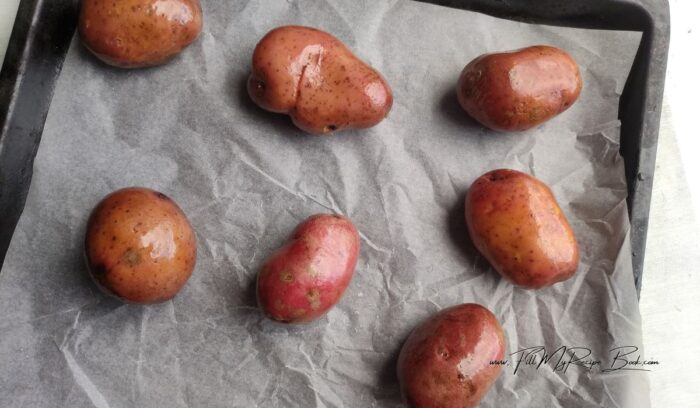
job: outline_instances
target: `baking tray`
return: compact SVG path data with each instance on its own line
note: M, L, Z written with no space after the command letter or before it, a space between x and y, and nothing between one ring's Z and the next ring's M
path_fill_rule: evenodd
M628 190L627 202L631 226L631 241L635 286L640 293L661 108L669 42L669 8L666 0L467 0L419 0L423 2L484 13L497 17L539 24L642 32L642 39L620 100L618 116L622 123L620 152L624 159ZM79 0L21 0L0 77L0 266L3 261L13 233L22 212L31 180L33 164L52 97L54 86L76 27Z

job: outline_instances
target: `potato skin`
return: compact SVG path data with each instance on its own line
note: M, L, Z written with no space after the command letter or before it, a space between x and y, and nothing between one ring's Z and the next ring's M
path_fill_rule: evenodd
M78 27L81 38L85 46L104 62L111 65L124 68L137 68L158 65L166 62L180 52L197 38L202 29L203 21L200 0L83 0L80 13Z
M475 246L499 273L517 285L529 288L542 288L570 278L575 274L579 263L579 250L573 231L550 189L541 181L527 174L513 170L501 169L489 172L478 178L472 185L467 194L465 206L466 221L471 238Z
M489 364L493 360L501 360L504 356L506 343L503 330L497 319L489 310L478 304L462 304L442 311L417 327L411 334L401 349L397 368L402 395L410 408L468 408L475 407L495 382L501 371L501 366Z
M338 215L316 214L297 226L290 241L266 260L257 278L257 295L259 304L268 318L285 323L301 323L313 320L323 315L339 301L351 280L359 254L360 241L357 230L348 218Z
M85 254L90 274L98 286L107 293L130 303L146 304L162 302L173 298L186 282L194 269L197 251L195 235L188 220L176 203L163 194L146 188L132 187L115 191L104 198L95 208L89 217L85 242Z
M539 125L569 108L577 100L582 88L582 79L576 62L564 51L555 47L539 45L508 52L481 55L469 63L462 72L458 82L457 93L459 103L466 112L483 125L494 130L507 131L523 131Z
M310 134L326 134L337 130L369 128L377 124L387 116L393 103L392 91L387 83L379 73L359 59L339 40L327 33L313 28L298 26L284 26L275 29L266 34L256 46L252 59L252 73L248 81L248 93L256 104L269 111L289 114L296 126Z

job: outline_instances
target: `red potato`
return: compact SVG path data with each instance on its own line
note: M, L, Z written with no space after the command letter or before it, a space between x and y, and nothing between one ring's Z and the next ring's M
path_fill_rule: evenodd
M501 371L501 365L489 364L494 360L502 360L505 352L505 337L502 327L494 315L487 309L477 304L463 304L443 310L416 328L411 334L401 349L397 368L402 395L410 408L470 408L475 407L495 382Z
M196 39L202 30L203 21L200 0L82 0L78 28L82 41L86 47L105 63L124 68L137 68L158 65L166 62L179 53Z
M579 250L573 231L550 189L541 181L527 174L513 170L502 169L489 172L478 178L472 185L467 194L465 206L465 215L469 233L474 244L481 253L500 274L517 285L529 288L542 288L570 278L575 274L579 261Z
M297 127L311 134L324 134L343 129L359 129L372 127L384 119L390 111L393 101L392 91L382 76L375 70L355 56L341 41L329 34L313 28L298 26L283 26L270 31L256 46L252 59L252 73L248 81L248 93L256 104L269 111L289 114Z
M460 105L469 115L488 128L504 131L522 131L539 125L566 110L577 100L582 88L582 80L577 64L569 54L558 48L539 45L508 52L488 54L477 57L464 68L458 81L457 94Z
M267 316L277 321L287 323L301 323L310 321L323 315L339 301L351 280L359 254L360 242L357 230L349 219L340 215L318 214L307 219L295 229L291 241L277 251L265 261L257 280L257 295L259 304Z
M85 254L90 274L97 285L107 293L127 302L145 304L162 302L173 298L191 276L196 262L196 238L189 221L176 203L163 194L146 188L133 187L119 190L108 195L96 206L89 217L85 242Z

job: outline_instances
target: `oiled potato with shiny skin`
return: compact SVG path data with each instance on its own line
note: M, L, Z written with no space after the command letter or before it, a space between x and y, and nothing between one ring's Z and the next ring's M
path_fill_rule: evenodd
M201 31L203 22L201 8L199 0L83 0L78 25L80 36L85 46L99 58L110 65L126 68L134 68L158 65L166 62L195 40Z
M328 33L313 28L298 26L283 26L270 31L256 46L252 60L252 73L248 81L248 92L255 103L269 111L289 114L296 126L311 134L323 134L343 129L369 128L377 124L386 117L393 103L392 91L380 74L355 56L343 43Z
M146 188L133 187L119 190L108 195L96 206L89 218L85 240L85 253L90 273L96 283L106 292L127 302L145 304L162 302L173 298L191 276L196 260L196 238L189 221L176 203L163 194Z
M402 394L409 407L416 408L474 408L495 382L501 371L501 365L489 364L494 360L502 360L505 352L505 338L502 327L494 315L489 310L478 304L462 304L442 311L417 327L411 334L401 349L397 368Z
M488 128L504 131L522 131L541 124L567 109L577 100L582 88L582 79L577 65L573 58L564 51L554 47L539 45L508 52L481 55L473 60L464 68L458 82L457 91L458 100L463 109L476 120Z
M576 272L579 262L579 250L573 231L550 189L541 181L527 174L513 170L501 169L489 172L478 178L472 185L467 194L465 206L466 221L471 239L476 247L499 273L517 285L529 288L541 288L568 279Z
M257 290L258 302L267 316L274 320L285 323L303 323L317 318L328 312L340 299L351 281L359 253L360 242L357 230L348 218L333 214L316 214L297 226L290 241L266 260L257 280Z

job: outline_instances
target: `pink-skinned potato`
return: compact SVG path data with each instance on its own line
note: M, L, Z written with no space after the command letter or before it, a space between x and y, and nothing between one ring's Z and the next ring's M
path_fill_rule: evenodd
M338 39L327 33L313 28L300 26L283 26L270 31L257 44L252 57L252 72L248 81L248 93L256 104L268 111L288 114L296 126L310 134L326 134L344 129L362 129L375 126L387 116L393 103L392 90L380 73L358 58Z
M289 242L278 250L265 261L257 279L257 300L265 315L274 320L285 323L304 323L321 317L337 304L351 281L359 254L360 246L359 234L351 221L344 216L327 214L318 214L310 217L296 227Z
M415 328L402 347L399 357L397 369L401 391L405 402L412 408L471 408L476 407L495 382L501 371L501 365L491 363L495 360L502 360L505 352L505 338L503 330L498 320L489 310L478 304L462 304L445 309Z

